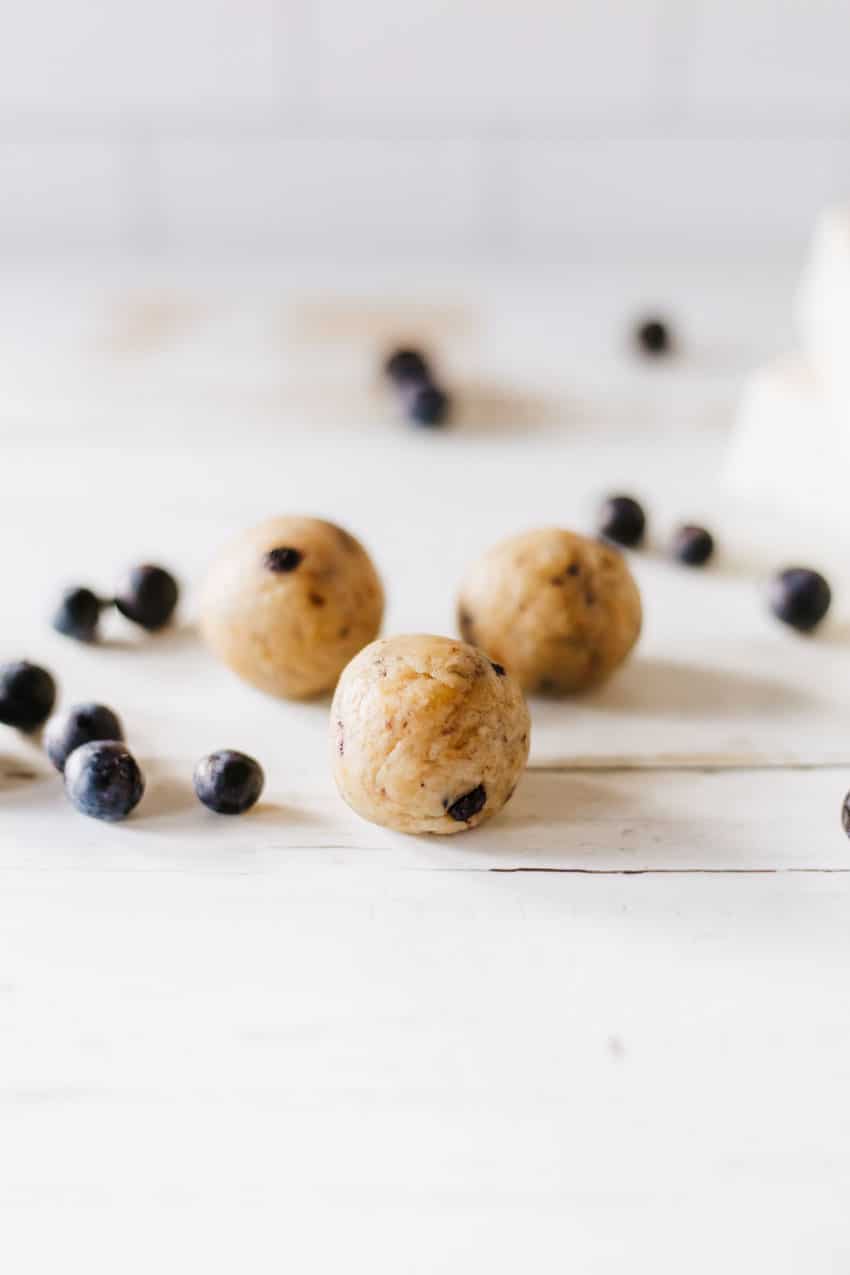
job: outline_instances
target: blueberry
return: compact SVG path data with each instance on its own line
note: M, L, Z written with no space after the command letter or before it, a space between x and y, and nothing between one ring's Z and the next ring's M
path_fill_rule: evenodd
M112 822L125 818L138 804L144 792L145 782L137 762L122 743L117 741L93 741L84 744L74 750L67 759L64 771L64 779L67 796L80 812L92 817Z
M294 547L281 546L272 549L266 553L264 560L264 566L269 570L275 573L287 573L296 569L303 559L303 553Z
M24 661L0 665L0 723L28 732L34 731L44 723L52 711L56 697L56 684L53 677L45 668Z
M850 793L849 791L843 802L841 815L843 828L847 836L850 837Z
M791 567L776 574L771 582L769 592L769 605L774 615L783 622L800 631L807 632L813 630L825 616L831 603L831 590L825 578L816 571L800 567Z
M198 799L211 810L219 814L238 815L250 809L258 800L264 787L265 778L262 768L253 758L235 750L219 750L201 759L195 768L194 777L194 787Z
M171 619L177 603L179 592L177 582L167 570L159 566L144 564L131 569L117 593L115 603L119 611L128 619L150 631L155 631L165 626Z
M497 676L502 677L506 676L506 671L503 665L495 661L491 661L491 666L493 670Z
M393 352L386 360L384 364L384 373L392 383L400 388L412 384L420 384L429 382L431 374L428 363L424 355L416 349L400 348Z
M99 619L102 606L101 600L87 587L74 587L66 590L52 619L52 626L57 632L84 642L91 642L96 639Z
M705 564L713 554L715 546L713 536L704 528L693 525L683 525L678 528L674 534L672 546L673 556L681 563L692 566L699 566Z
M406 411L409 418L415 423L427 426L437 426L443 424L448 416L450 405L448 396L441 388L429 382L413 386L406 394Z
M51 762L60 772L64 770L67 759L76 748L93 741L124 741L124 733L120 720L114 712L106 706L95 703L83 703L55 715L47 723L44 740L46 752Z
M452 804L447 807L447 813L453 819L459 822L467 822L482 810L487 800L485 784L480 784L455 800Z
M636 324L635 333L635 340L640 351L647 355L658 356L669 353L672 347L672 339L670 331L666 323L658 318L648 318Z
M599 523L599 534L605 538L627 547L636 547L643 539L646 527L646 516L640 504L629 496L620 495L607 498L601 509Z

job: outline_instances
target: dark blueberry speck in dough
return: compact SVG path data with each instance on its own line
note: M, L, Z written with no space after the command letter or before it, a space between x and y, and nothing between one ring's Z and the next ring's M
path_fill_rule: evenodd
M769 605L774 615L781 621L802 632L808 632L814 629L826 615L831 602L831 589L825 578L817 571L800 567L792 567L779 572L771 582L769 592Z
M634 498L624 495L611 496L604 503L600 512L599 532L602 537L627 547L636 547L643 539L646 528L646 516L640 504Z
M504 677L506 673L505 667L495 661L491 661L491 666L495 672L499 677Z
M56 684L53 677L45 668L24 661L0 665L0 723L28 732L36 730L47 720L53 708L56 697Z
M281 546L271 550L265 555L264 564L267 569L275 573L287 573L296 569L303 560L303 554L298 549L287 546Z
M485 786L480 784L459 798L447 808L447 812L451 818L459 822L465 822L469 820L481 811L486 803L487 798Z

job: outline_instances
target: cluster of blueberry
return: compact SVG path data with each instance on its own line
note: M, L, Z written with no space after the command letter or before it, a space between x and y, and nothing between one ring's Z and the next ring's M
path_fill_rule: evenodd
M782 622L802 632L810 632L825 618L831 603L831 589L825 578L818 571L802 567L790 567L777 572L769 582L768 603L773 614ZM602 537L629 548L638 547L644 540L647 523L645 512L639 503L630 496L618 495L606 500L601 509L598 530ZM712 556L715 546L711 533L703 527L687 524L678 527L673 536L671 552L678 561L690 566L702 566Z
M150 632L157 631L169 623L176 607L179 595L178 581L165 569L157 565L144 564L130 568L113 598L102 598L86 586L71 587L65 591L52 620L53 627L60 633L84 642L97 641L100 618L103 611L112 606L128 619Z
M141 800L145 790L145 778L135 758L126 747L122 721L112 709L100 703L82 703L51 716L57 694L56 681L48 670L25 661L0 665L0 723L30 734L45 725L43 743L49 760L63 776L67 797L81 813L106 821L118 821L129 815ZM260 797L264 784L263 770L253 758L233 750L221 750L203 757L194 770L194 789L199 800L216 814L240 814L252 807Z
M398 394L405 416L415 424L428 427L440 426L448 420L451 405L448 393L436 382L430 363L422 351L414 348L404 347L397 349L385 359L383 369L385 377ZM674 350L674 343L669 326L660 318L648 318L637 323L634 329L634 341L640 353L652 357L668 355Z
M442 425L448 419L450 404L449 396L436 382L427 359L419 350L400 347L385 360L384 373L389 382L398 393L406 416L415 424L430 427Z
M57 696L56 680L46 668L22 660L0 666L0 723L30 734L45 726L43 743L50 762L63 776L67 797L80 812L109 822L124 819L138 805L145 791L145 778L134 756L127 750L122 722L113 710L100 703L83 703L52 715ZM53 619L54 629L86 643L96 640L100 615L106 606L113 605L126 617L150 632L163 628L172 618L179 595L178 583L166 569L148 564L132 568L113 600L105 601L88 589L79 587L67 590ZM255 805L264 787L264 771L254 759L233 750L222 750L203 757L194 771L194 788L200 802L218 814L240 814Z

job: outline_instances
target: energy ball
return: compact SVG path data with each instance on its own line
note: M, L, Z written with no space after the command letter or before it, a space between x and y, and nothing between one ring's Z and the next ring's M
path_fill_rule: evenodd
M603 683L626 658L640 635L642 613L639 591L622 555L612 546L556 527L520 534L493 547L468 571L459 596L458 619L462 637L478 646L512 673L523 689L553 695L576 692Z
M330 728L333 772L340 794L349 806L368 821L408 833L453 834L478 825L498 812L511 796L528 760L530 717L518 683L477 649L463 642L439 636L409 635L376 641L360 652L344 671L333 699Z
M200 631L211 650L238 675L261 690L279 697L304 698L331 689L348 661L380 631L384 601L382 585L369 556L359 542L345 530L323 520L299 516L273 518L242 534L224 550L211 568L201 596Z

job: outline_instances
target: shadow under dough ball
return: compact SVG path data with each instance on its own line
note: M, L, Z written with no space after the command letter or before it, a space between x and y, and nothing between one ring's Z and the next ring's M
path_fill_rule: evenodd
M203 589L200 606L200 626L203 637L214 654L243 679L269 694L288 698L305 698L331 689L348 661L379 632L385 602L381 582L367 551L351 534L329 522L300 515L269 519L234 539L212 564Z
M458 599L458 620L462 637L477 645L512 674L525 690L554 695L576 692L603 683L626 658L639 638L643 618L639 591L622 554L612 546L563 529L549 528L517 535L494 546L467 571Z
M350 807L368 821L408 833L454 834L482 823L500 810L512 794L528 759L530 732L529 713L518 684L477 649L456 639L424 635L403 635L371 643L348 665L339 681L331 709L330 742L333 773L340 794Z

